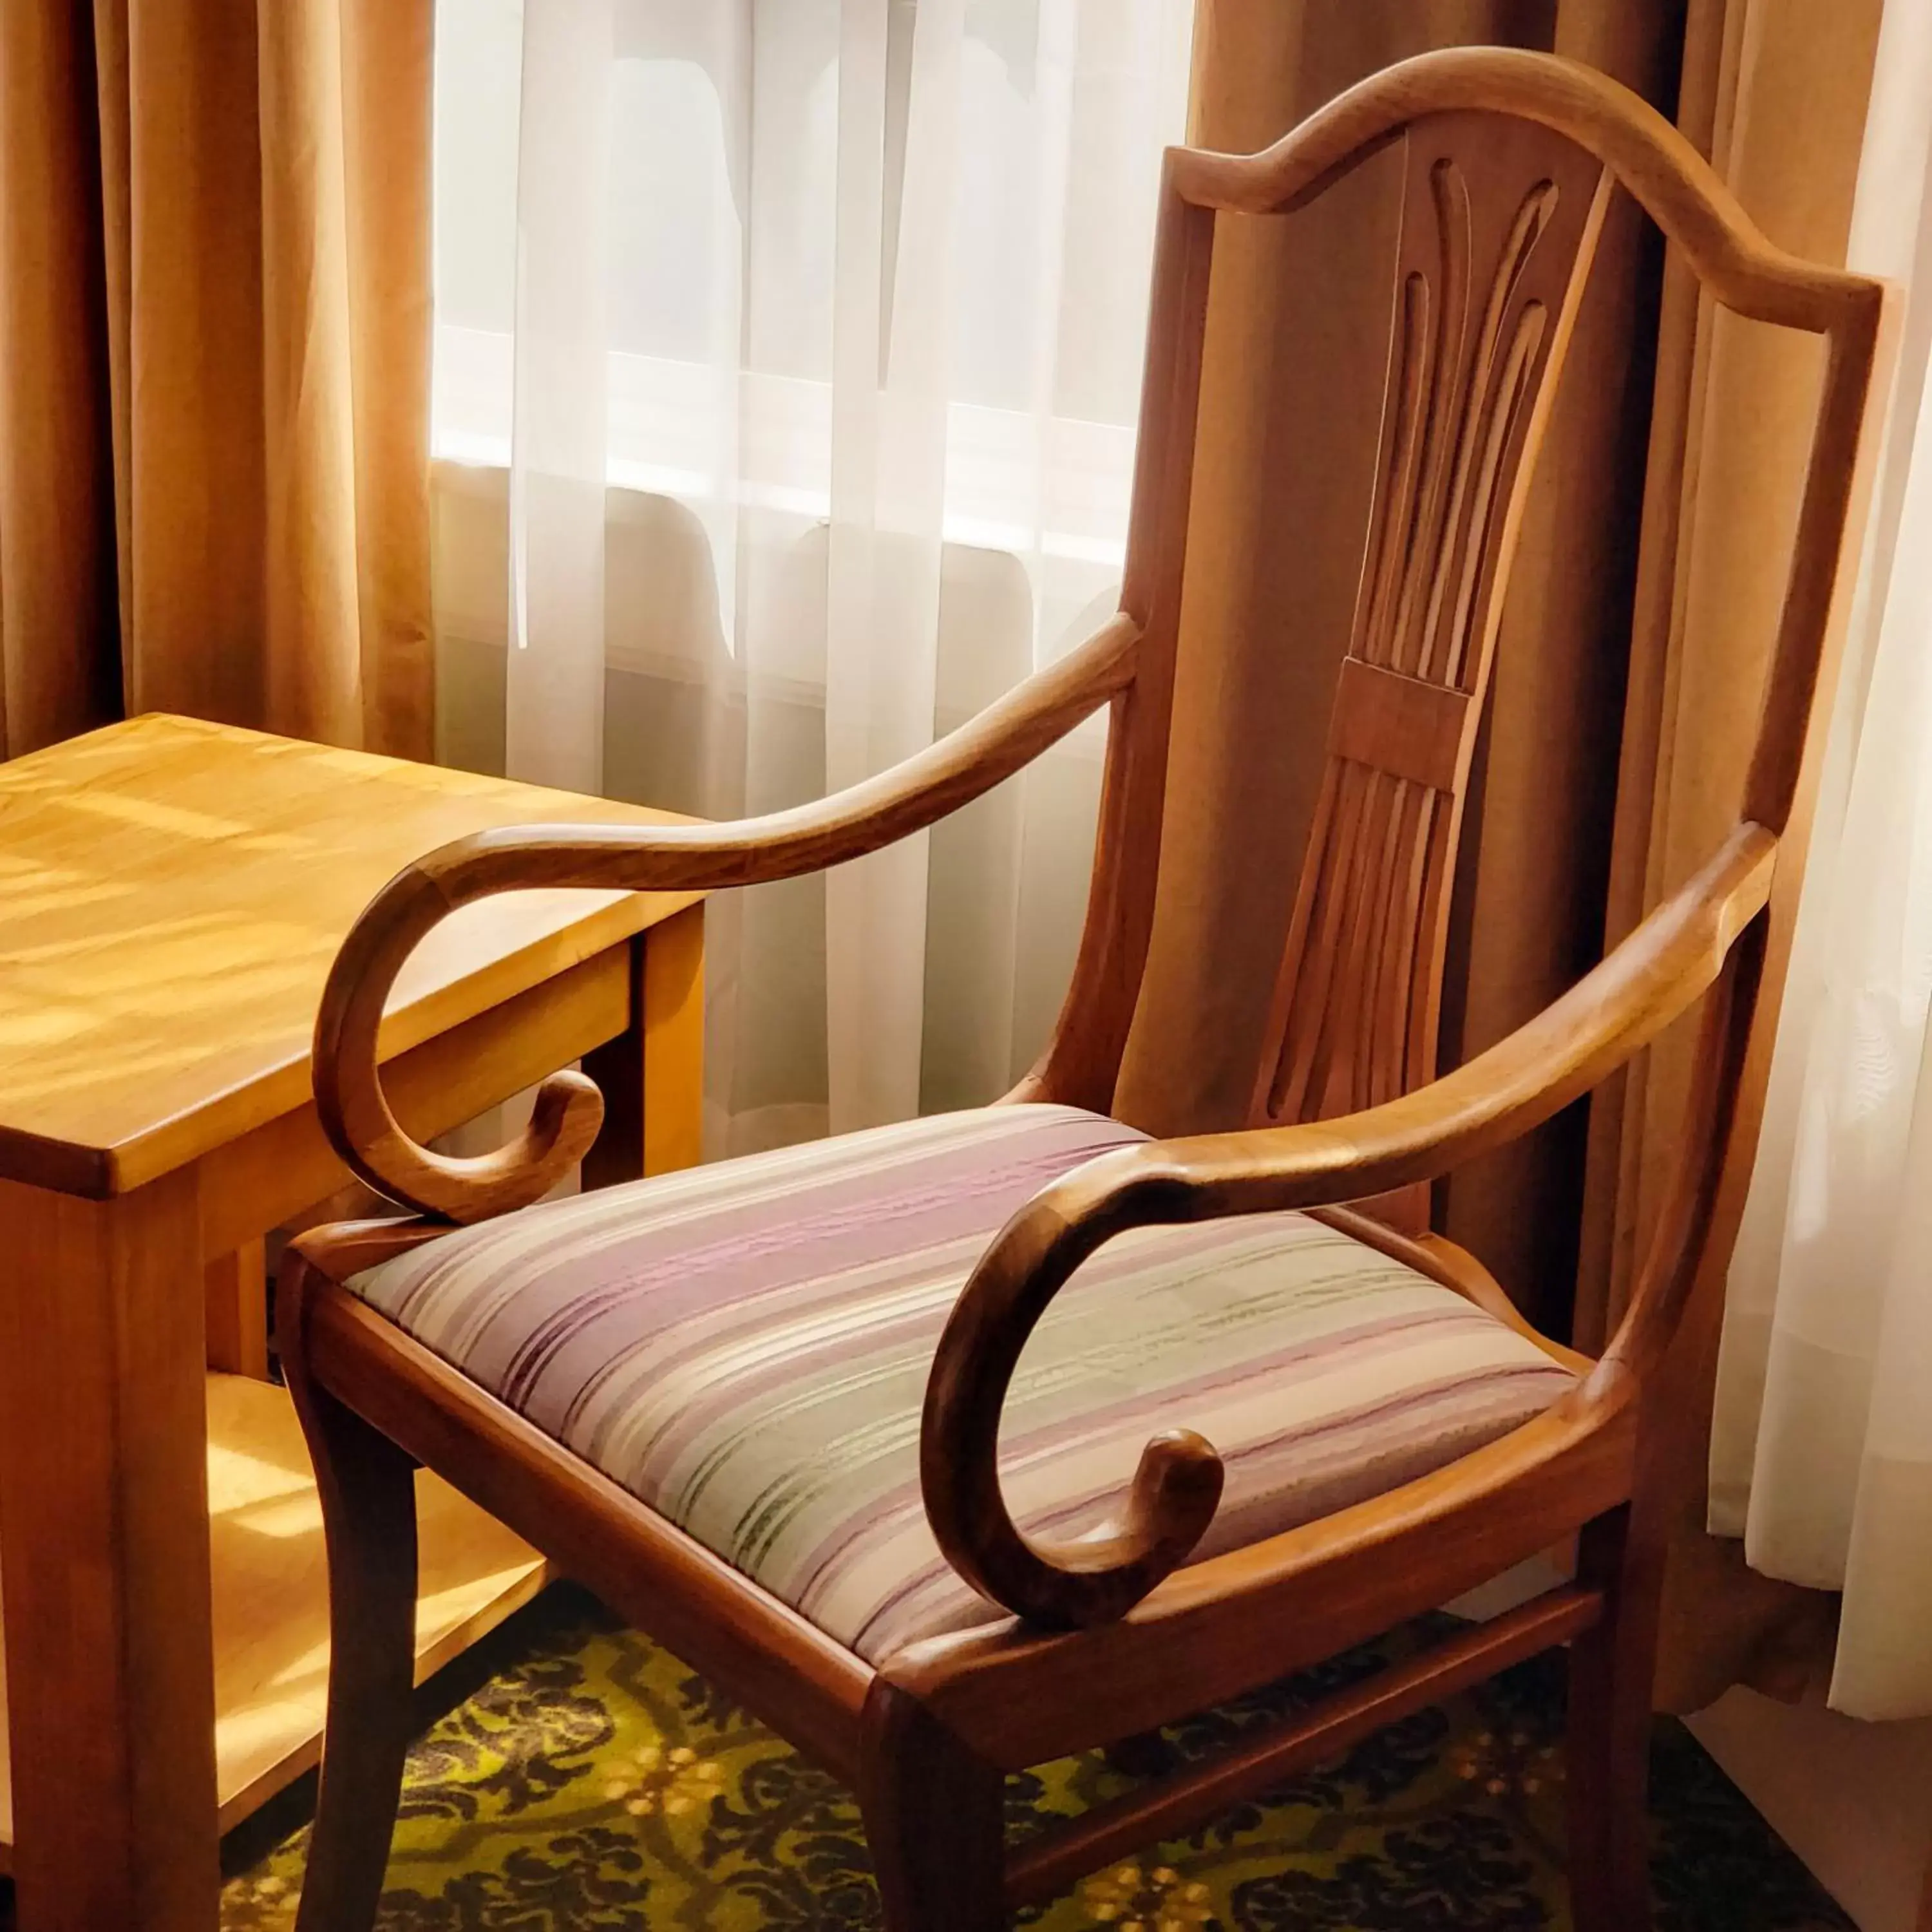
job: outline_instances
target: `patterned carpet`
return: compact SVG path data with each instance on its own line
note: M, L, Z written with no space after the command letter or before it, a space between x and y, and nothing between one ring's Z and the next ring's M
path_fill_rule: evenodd
M851 1798L651 1642L622 1628L580 1592L559 1588L537 1602L430 1688L448 1708L414 1753L381 1922L384 1932L856 1932L878 1925L877 1901ZM1385 1730L1340 1762L1225 1815L1198 1834L1112 1868L1020 1923L1054 1932L1561 1932L1569 1925L1562 1880L1561 1656L1535 1660L1478 1692ZM1844 1932L1849 1922L1678 1724L1660 1723L1653 1750L1654 1879L1659 1932ZM1413 1650L1424 1632L1412 1629L1174 1730L1129 1765L1095 1756L1061 1762L1010 1783L1010 1822L1016 1833L1067 1814ZM230 1840L223 1932L285 1932L292 1922L304 1851L305 1780ZM0 1882L0 1932L11 1922Z
M384 1932L598 1932L704 1928L706 1932L851 1932L877 1925L877 1901L851 1798L653 1644L616 1624L587 1596L557 1589L496 1635L470 1670L470 1694L434 1725L414 1755L381 1923ZM1200 1833L1113 1868L1022 1923L1058 1932L1551 1932L1568 1925L1562 1877L1561 1656L1536 1660L1474 1694L1416 1715L1369 1741L1345 1760L1224 1816ZM1660 1932L1807 1932L1850 1924L1678 1724L1660 1724L1654 1754L1654 1881ZM1415 1647L1412 1630L1175 1730L1131 1765L1083 1757L1011 1781L1009 1803L1016 1832L1115 1793L1167 1760L1190 1757ZM291 1924L303 1860L300 1789L231 1844L224 1932L278 1932Z

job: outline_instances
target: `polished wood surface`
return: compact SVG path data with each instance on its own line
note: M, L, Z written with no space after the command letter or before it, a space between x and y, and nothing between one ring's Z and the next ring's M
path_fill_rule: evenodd
M0 1509L16 1877L22 1932L87 1932L92 1928L136 1924L164 1932L204 1932L214 1924L218 1879L210 1530L206 1472L205 1298L194 1177L191 1168L166 1175L110 1203L69 1198L0 1179Z
M1578 1636L1601 1620L1602 1599L1586 1588L1563 1587L1433 1646L1423 1654L1318 1701L1312 1708L1280 1723L1261 1725L1214 1762L1205 1778L1184 1772L1154 1780L1083 1814L1071 1827L1018 1851L1007 1863L1006 1896L1012 1907L1044 1904L1084 1874L1114 1859L1193 1831L1239 1801L1280 1788L1304 1772L1336 1762L1360 1742L1413 1712L1485 1680L1512 1664Z
M1054 664L1037 674L972 721L891 772L833 798L724 828L700 825L514 826L460 839L412 860L368 904L330 968L314 1026L315 1094L320 1121L344 1164L376 1190L418 1210L470 1222L530 1204L547 1193L582 1156L597 1135L603 1107L595 1082L577 1072L558 1073L542 1085L530 1126L515 1140L489 1155L458 1159L430 1150L396 1116L378 1066L388 1052L397 976L421 957L430 934L447 935L461 912L534 887L632 890L662 905L667 895L778 881L850 861L923 829L1021 769L1121 688L1133 674L1139 627L1120 614ZM682 990L668 977L656 998L679 1003L693 996Z
M1628 1507L1588 1524L1582 1533L1577 1561L1580 1584L1606 1592L1606 1615L1573 1644L1568 1681L1567 1722L1572 1762L1566 1766L1567 1856L1574 1904L1574 1932L1614 1932L1648 1922L1650 1904L1647 1800L1655 1636L1655 1585L1661 1582L1634 1566Z
M213 1558L217 1762L220 1826L226 1829L317 1761L328 1666L327 1576L321 1504L301 1429L284 1391L241 1377L214 1374L208 1378L208 1476ZM430 1474L418 1475L421 1585L415 1613L412 1678L421 1682L537 1592L549 1572L534 1550Z
M997 1457L1002 1405L1027 1340L1058 1289L1102 1244L1132 1227L1341 1204L1425 1180L1533 1128L1622 1064L1700 998L1719 976L1736 937L1766 904L1775 842L1760 827L1744 826L1718 858L1552 1007L1504 1041L1439 1079L1376 1108L1330 1120L1134 1145L1097 1158L1044 1188L1006 1224L973 1271L941 1336L927 1394L921 1472L928 1514L949 1560L983 1593L1040 1624L1065 1628L1118 1618L1181 1564L1212 1520L1221 1487L1220 1461L1202 1437L1178 1427L1149 1442L1116 1532L1050 1548L1023 1535L1006 1510Z
M921 761L798 814L704 834L491 835L423 860L368 914L332 973L316 1049L325 1120L359 1172L426 1212L402 1227L318 1228L302 1237L284 1346L328 1392L572 1567L860 1787L892 1931L993 1932L1006 1909L1148 1833L1198 1820L1208 1807L1510 1657L1570 1640L1578 1691L1570 1738L1579 1932L1643 1924L1642 1768L1664 1537L1676 1484L1666 1396L1679 1330L1720 1280L1728 1201L1751 1154L1765 918L1834 605L1883 296L1876 284L1788 257L1755 231L1703 162L1652 109L1589 70L1544 56L1457 49L1372 77L1258 156L1170 152L1164 176L1138 464L1120 620L1056 686L1036 680ZM399 958L454 904L534 880L712 886L781 876L866 848L871 835L928 824L935 766L960 799L1038 748L1022 734L1113 697L1107 773L1087 928L1060 1027L1017 1096L1109 1106L1144 967L1159 856L1203 321L1217 214L1286 212L1394 141L1405 142L1415 221L1405 223L1382 476L1324 808L1285 980L1280 1044L1257 1066L1256 1123L1244 1132L1150 1142L1102 1156L1041 1190L981 1257L938 1348L922 1424L920 1474L928 1519L952 1566L1010 1617L909 1646L873 1671L669 1528L337 1286L380 1253L532 1197L597 1107L590 1088L552 1085L549 1119L482 1167L441 1166L396 1127L376 1070L374 1020ZM1713 295L1746 314L1826 336L1830 368L1754 772L1730 835L1681 891L1543 1013L1461 1067L1432 1078L1440 902L1527 470L1612 181L1651 212ZM1546 1120L1700 1006L1700 1078L1683 1125L1676 1192L1611 1346L1579 1378L1554 1406L1502 1438L1384 1494L1244 1547L1189 1561L1220 1500L1221 1461L1180 1414L1148 1444L1114 1521L1079 1541L1052 1546L1024 1535L1007 1512L997 1465L1000 1408L1028 1336L1060 1287L1096 1247L1131 1227L1286 1209L1312 1210L1490 1307L1503 1298L1478 1263L1435 1235L1378 1223L1424 1182ZM1030 1845L1000 1876L998 1774L1154 1728L1329 1656L1580 1534L1580 1579L1296 1730ZM332 1721L352 1756L381 1718L345 1698Z
M1258 1121L1303 1120L1373 1107L1433 1077L1450 902L1469 773L1528 485L1609 199L1612 178L1589 154L1535 124L1441 114L1410 130L1382 444L1352 635L1333 712L1328 760L1276 988L1252 1112ZM1404 1203L1411 1223L1426 1226L1427 1198L1413 1189Z
M404 862L452 833L548 818L661 825L667 814L151 716L0 766L0 1520L5 1522L5 1710L15 1875L22 1932L214 1926L218 1833L316 1758L326 1645L314 1494L230 1510L223 1484L277 1455L303 1457L286 1393L259 1379L206 1378L205 1364L264 1373L262 1238L350 1183L315 1117L307 1051L327 965L359 908ZM695 1158L700 1114L702 908L694 893L514 893L453 920L407 963L380 1040L400 1117L425 1137L446 1132L584 1055L631 1067L639 1098L636 1132L598 1151L605 1179ZM425 1509L425 1656L450 1655L536 1588L537 1558L443 1490ZM280 1541L262 1526L307 1509L309 1527Z
M674 826L674 814L154 714L0 765L0 886L6 923L0 951L0 1174L94 1197L128 1190L218 1148L309 1100L308 1058L317 1003L340 939L377 886L426 849L479 827L546 819ZM535 890L497 899L450 922L406 963L381 1028L386 1058L481 1013L670 914L681 900Z
M640 1084L642 1116L637 1165L626 1164L626 1174L668 1173L696 1165L702 1160L704 1052L705 1032L704 920L701 906L674 915L653 931L639 964L635 1030L644 1069Z
M1414 124L1434 115L1479 111L1529 121L1571 141L1600 160L1678 248L1702 287L1728 309L1752 319L1818 334L1838 334L1856 314L1876 310L1880 286L1870 279L1786 253L1763 235L1722 179L1676 127L1630 91L1590 66L1523 50L1487 46L1450 48L1394 64L1347 91L1268 148L1250 156L1178 149L1174 184L1191 204L1235 213L1285 213Z
M1796 667L1818 656L1825 616L1818 590L1836 581L1838 544L1881 302L1877 284L1786 255L1758 232L1707 164L1655 110L1592 69L1509 49L1450 49L1392 68L1351 89L1269 148L1252 157L1173 150L1164 178L1136 493L1122 604L1144 623L1134 683L1118 702L1108 755L1095 874L1076 970L1054 1038L1024 1091L1108 1110L1141 985L1162 842L1176 629L1206 302L1218 211L1258 214L1299 206L1372 154L1397 141L1430 146L1433 121L1474 112L1522 118L1588 152L1658 221L1712 293L1744 314L1827 334L1844 366L1822 418L1810 466L1810 514L1795 552L1780 650ZM1766 802L1746 815L1781 830L1784 818ZM1776 739L1787 740L1792 718L1783 715Z
M205 1266L208 1362L209 1368L268 1380L269 1370L265 1238L257 1235L211 1258Z
M314 1463L326 1514L330 1609L328 1697L333 1743L320 1775L306 1910L317 1924L369 1924L377 1913L411 1735L410 1640L419 1582L414 1459L319 1384L301 1352L289 1358L290 1390L308 1440L317 1447Z
M1004 1916L1004 1780L998 1768L976 1756L919 1700L881 1679L874 1683L866 1707L860 1792L862 1816L878 1879L884 1932L977 1932Z
M212 1553L216 1780L220 1828L230 1828L317 1762L328 1666L327 1573L315 1479L298 1425L285 1394L250 1378L217 1373L208 1377L207 1472ZM536 1552L434 1477L418 1475L422 1588L416 1626L413 1676L420 1682L538 1591L549 1572ZM0 1873L8 1869L16 1832L3 1679L0 1679Z
M1445 1604L1558 1544L1578 1526L1627 1499L1634 1479L1635 1424L1628 1410L1609 1416L1580 1402L1549 1412L1497 1442L1400 1489L1264 1542L1183 1567L1118 1622L1074 1631L1052 1631L1018 1621L910 1647L883 1665L883 1672L932 1704L974 1748L1013 1769L1162 1726L1324 1659Z
M597 1054L638 1021L632 992L638 974L634 953L648 948L655 928L638 940L623 941L386 1062L383 1077L400 1117L415 1132L430 1138L470 1120L505 1099L532 1087L562 1064ZM202 1177L204 1253L212 1258L237 1244L266 1214L277 1226L304 1218L304 1210L344 1186L350 1179L329 1144L311 1102L304 1102L207 1154L198 1164ZM644 1058L644 1042L633 1040L635 1060Z

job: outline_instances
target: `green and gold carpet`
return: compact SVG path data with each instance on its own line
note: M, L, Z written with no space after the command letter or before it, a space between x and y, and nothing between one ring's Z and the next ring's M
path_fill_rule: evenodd
M863 1838L850 1796L650 1641L619 1626L584 1595L555 1590L494 1640L495 1672L434 1725L413 1756L381 1923L385 1932L615 1932L615 1928L706 1928L706 1932L856 1932L878 1922ZM1541 1658L1443 1708L1424 1712L1372 1738L1342 1762L1228 1813L1192 1838L1149 1849L1024 1922L1049 1932L1540 1932L1568 1926L1562 1877L1562 1660ZM1850 1924L1678 1724L1660 1724L1654 1754L1654 1877L1660 1932L1807 1932ZM1012 1828L1074 1813L1173 1760L1191 1757L1414 1646L1412 1630L1176 1729L1125 1764L1096 1756L1062 1762L1010 1784ZM277 1932L291 1924L304 1849L298 1829L236 1874L224 1894L224 1932Z
M413 1754L380 1924L385 1932L856 1932L878 1925L878 1904L852 1798L670 1656L574 1591L553 1590L466 1660L469 1694L434 1723ZM1196 1835L1114 1866L1022 1923L1064 1932L1550 1932L1568 1926L1562 1873L1562 1662L1543 1658L1444 1707L1422 1712L1370 1739L1342 1762L1226 1814ZM1659 1932L1819 1932L1850 1924L1680 1725L1660 1723L1653 1756L1654 1871ZM1201 1753L1415 1646L1412 1630L1171 1731L1124 1763L1096 1756L1054 1764L1010 1784L1010 1826L1021 1832L1126 1789L1135 1778ZM292 1923L305 1850L299 1787L230 1840L224 1932L284 1932Z

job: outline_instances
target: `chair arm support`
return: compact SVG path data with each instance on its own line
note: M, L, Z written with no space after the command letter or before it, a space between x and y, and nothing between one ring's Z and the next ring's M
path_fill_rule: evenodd
M1122 1515L1077 1542L1046 1546L1024 1535L1006 1510L997 1466L1000 1416L1011 1378L1029 1336L1061 1286L1104 1243L1127 1228L1339 1204L1433 1178L1534 1127L1609 1076L1696 1001L1720 975L1735 940L1768 902L1776 839L1757 824L1738 826L1714 860L1548 1009L1502 1041L1424 1088L1374 1108L1324 1121L1144 1143L1102 1155L1042 1189L1000 1232L968 1280L940 1341L926 1398L920 1472L926 1510L940 1549L973 1587L1032 1622L1063 1629L1117 1620L1185 1560L1210 1522L1220 1497L1223 1469L1214 1448L1192 1430L1166 1431L1146 1444Z
M459 906L498 892L538 886L666 892L704 890L792 878L858 858L927 827L1021 770L1132 681L1140 628L1120 612L1069 654L1023 682L954 732L888 771L818 802L734 824L666 826L528 825L482 832L452 842L403 869L368 904L345 940L325 985L314 1043L317 1114L333 1147L351 1170L379 1192L419 1212L468 1223L525 1205L546 1193L592 1144L602 1120L602 1100L583 1074L560 1072L542 1083L530 1126L513 1142L487 1155L463 1160L436 1154L412 1139L393 1116L380 1076L379 1034L385 1004L399 970L425 934Z

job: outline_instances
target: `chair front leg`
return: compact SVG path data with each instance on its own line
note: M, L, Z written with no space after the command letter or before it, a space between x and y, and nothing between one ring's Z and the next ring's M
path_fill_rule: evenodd
M881 1895L886 1932L1000 1932L1004 1925L1004 1774L970 1752L920 1700L880 1678L874 1681L866 1708L860 1805Z
M412 1728L418 1545L412 1459L332 1396L310 1373L301 1336L305 1292L316 1278L299 1257L292 1257L283 1279L278 1322L289 1383L316 1470L324 1519L329 1573L331 1656L321 1774L296 1932L368 1932L376 1920L394 1826Z
M1586 1526L1579 1552L1579 1581L1604 1590L1606 1610L1601 1621L1574 1640L1570 1650L1568 1729L1568 1869L1574 1932L1642 1932L1652 1924L1648 1828L1648 1764L1661 1584L1661 1560L1646 1557L1641 1537L1632 1532L1632 1508L1627 1506Z

